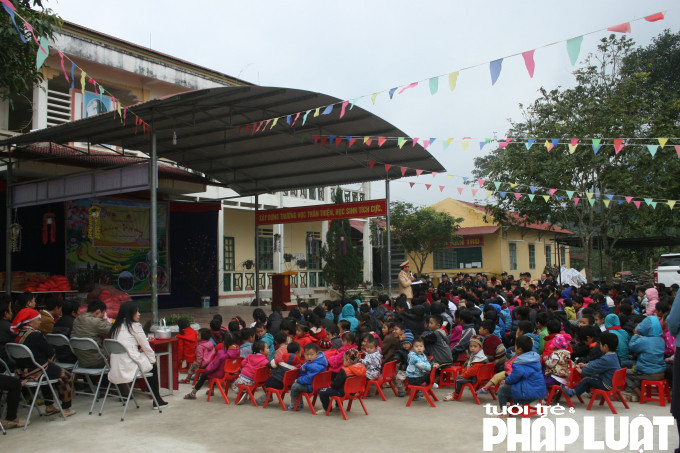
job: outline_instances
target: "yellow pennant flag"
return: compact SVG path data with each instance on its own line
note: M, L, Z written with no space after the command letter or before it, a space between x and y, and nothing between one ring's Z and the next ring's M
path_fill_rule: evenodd
M545 144L545 148L546 147L549 152L554 146L550 141L546 140Z
M569 151L569 153L572 154L574 153L578 145L574 145L570 144L568 145Z
M370 138L370 136L364 136L363 141L363 142L365 145Z
M594 196L594 193L586 193L587 197L589 200L593 198L592 197Z
M445 143L446 143L447 148L453 140L453 138L448 138Z
M517 187L518 184L516 183L510 183L510 187L513 188Z
M452 178L453 176L454 175L448 174L447 173L447 178Z
M610 200L608 199L604 199L603 201L604 205L608 208L610 205Z
M86 79L86 75L87 75L85 71L81 71L81 80L80 78L81 86L81 90L84 96L85 91Z
M670 208L671 209L673 209L675 204L676 204L676 200L669 200L668 199L667 204Z
M375 105L376 99L379 94L381 93L377 92L375 93L373 93L372 97L371 95L371 100L373 104L374 105Z
M122 117L121 108L121 104L119 100L116 104L117 112L122 123L123 120Z
M320 108L316 108L314 115L314 117L318 117L320 114Z
M279 119L278 117L276 118L275 118L273 122L271 127L269 128L271 129L275 126L276 126L277 123Z
M449 74L449 83L450 91L454 91L456 87L457 79L459 75L459 71L457 71Z
M485 190L488 198L489 197L492 195L493 191L491 190Z
M469 143L468 141L467 141L462 141L461 143L463 151L466 151L467 147L468 149Z
M660 145L661 148L663 149L668 140L668 138L659 138L658 141Z
M551 195L543 195L544 200L547 202L549 201L551 197L549 196Z

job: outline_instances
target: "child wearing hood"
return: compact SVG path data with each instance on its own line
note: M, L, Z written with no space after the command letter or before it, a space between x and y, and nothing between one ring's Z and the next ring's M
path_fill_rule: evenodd
M312 382L315 376L325 370L328 364L324 354L318 351L318 346L314 343L309 343L304 348L304 354L305 362L300 368L300 376L296 380L291 387L290 396L291 403L286 408L290 411L303 409L304 405L302 398L297 405L297 409L295 409L296 403L298 396L301 392L313 392Z
M567 335L557 334L552 340L552 349L549 355L545 359L545 384L547 389L553 385L567 385L572 364L571 359L571 354L568 350L570 346L570 340Z
M350 331L355 334L359 323L356 317L356 311L353 304L350 302L343 306L340 317L339 316L338 321L347 320L350 324Z
M403 337L400 342L400 347L394 355L394 359L397 363L396 364L397 371L395 381L395 385L397 389L399 398L405 396L405 382L407 378L406 372L409 362L409 354L412 348L414 337L410 330L408 330L401 336Z
M343 355L343 366L336 376L333 379L331 383L331 387L321 389L319 395L324 411L328 410L331 396L344 396L344 387L346 379L354 376L361 377L366 375L366 369L363 364L359 362L360 354L357 349L352 348L346 351Z
M545 398L546 396L546 388L544 384L544 379L540 361L541 357L537 353L533 351L533 340L525 336L521 336L516 339L515 345L515 349L517 356L513 363L511 372L505 379L498 392L498 399L499 407L502 408L512 399L515 405L521 405L528 404L535 400Z
M616 351L622 366L627 367L630 360L629 344L630 338L629 334L621 326L619 315L614 314L610 314L605 317L605 322L604 324L607 331L616 335L619 339L619 343Z
M469 383L473 384L477 382L477 376L482 365L488 362L487 358L483 350L484 337L475 334L470 340L469 345L469 358L463 368L462 374L458 376L455 382L455 391L446 395L443 399L445 401L452 401L454 400L464 384Z
M663 380L666 369L666 365L664 360L665 344L662 334L662 327L660 321L655 315L648 316L637 326L631 339L629 345L630 352L637 355L637 359L633 367L632 371L627 373L626 378L626 391L634 393L632 395L623 395L633 401L639 399L640 389L642 380Z
M650 288L645 291L645 295L647 300L647 304L645 313L648 317L652 316L656 316L656 305L659 301L659 297L658 292L656 288Z

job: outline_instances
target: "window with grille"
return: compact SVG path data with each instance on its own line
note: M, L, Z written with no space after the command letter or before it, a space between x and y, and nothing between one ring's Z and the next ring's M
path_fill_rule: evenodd
M517 270L517 248L515 243L509 243L509 250L510 266L510 270Z
M307 232L306 241L306 251L307 269L312 270L317 270L321 269L321 246L322 242L320 238L320 232Z
M235 270L235 241L234 237L224 237L224 271L231 271Z
M560 255L561 253L560 260L560 265L562 266L566 266L566 248L565 246L561 246L560 249Z
M531 269L535 269L536 267L535 246L534 244L530 244L528 245L529 257L529 268Z
M467 269L482 268L483 266L482 253L482 247L463 247L438 251L433 253L433 265L435 270Z
M545 247L546 265L546 266L550 267L552 266L552 262L551 247L550 245L546 245Z
M259 270L273 270L273 228L258 228L258 254Z

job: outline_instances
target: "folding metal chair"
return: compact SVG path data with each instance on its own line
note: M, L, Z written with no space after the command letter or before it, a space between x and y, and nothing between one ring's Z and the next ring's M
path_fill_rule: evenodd
M11 375L11 373L8 365L1 358L0 361L0 373L6 375ZM3 435L7 435L3 425L1 421L0 422L0 430L2 431ZM2 398L3 394L0 394L0 415L2 415Z
M52 393L53 403L57 406L64 421L66 420L66 416L63 411L58 395L52 384L57 383L59 379L48 379L46 369L43 365L36 362L31 350L23 344L7 343L5 347L8 355L13 361L24 359L30 359L36 368L41 369L40 378L36 381L28 381L24 386L32 395L32 399L27 417L27 422L24 427L26 431L34 407L35 407L38 396L42 392L40 387L47 385ZM40 409L38 408L39 414Z
M131 398L135 401L135 406L139 409L136 399L133 394L135 384L139 378L143 379L146 385L147 389L152 389L147 378L153 376L152 372L143 373L140 364L131 357L126 347L116 340L108 339L104 339L104 347L110 356L121 354L127 355L130 360L136 364L137 370L135 371L135 375L129 386L130 387L128 395L125 399L124 411L121 418L121 422L123 421ZM111 388L112 383L109 381L99 413L99 417L101 415ZM153 392L148 392L150 393L157 408L158 408L159 413L163 412Z
M60 347L66 347L70 349L70 343L68 337L62 334L46 334L45 337L48 343L55 348ZM54 360L54 363L58 366L69 371L73 369L76 363L61 362Z
M75 392L79 394L93 396L93 398L89 414L92 415L99 393L104 376L110 371L110 367L107 358L101 351L96 341L91 338L81 338L75 337L70 339L70 347L76 357L78 356L77 351L95 351L103 361L106 366L99 368L89 368L80 366L79 360L76 362L72 371L74 378L78 375L84 376L90 388L91 392ZM91 377L100 377L95 387ZM124 399L119 393L120 400Z

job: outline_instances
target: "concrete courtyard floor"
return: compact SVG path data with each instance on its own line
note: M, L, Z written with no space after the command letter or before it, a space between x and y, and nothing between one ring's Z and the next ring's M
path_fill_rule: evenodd
M190 389L190 385L180 384L180 390L165 398L170 404L161 414L151 409L151 401L140 395L140 410L131 403L124 423L119 420L123 409L116 401L108 400L102 416L88 415L91 398L77 395L72 408L79 413L64 421L57 416L40 417L35 413L28 430L11 429L6 436L0 436L0 452L82 452L91 451L156 452L254 452L277 451L297 452L318 450L323 451L354 449L359 452L410 451L449 451L482 452L484 406L476 406L468 393L461 402L439 402L434 409L425 402L414 402L410 408L405 407L406 398L397 398L389 390L386 403L374 396L367 398L365 403L370 415L366 416L359 406L353 406L347 422L335 411L328 417L321 415L313 416L307 407L301 413L283 412L277 404L272 404L266 409L253 407L248 401L237 407L230 392L231 405L225 405L218 393L208 404L203 390L197 400L183 400L182 396ZM604 439L605 416L612 415L606 406L597 406L590 412L577 402L576 413L567 416L577 421L583 434L583 416L595 416L595 439ZM620 415L633 418L642 413L647 417L669 415L669 408L651 404L632 403L630 410L625 410L620 403L615 403ZM673 425L668 430L669 452L678 445L677 431ZM571 452L594 451L584 449L582 433L578 441L564 450ZM495 447L493 451L509 451L505 443ZM441 400L446 391L438 388L435 392ZM481 404L492 403L490 396L483 396ZM655 434L654 449L644 451L660 451ZM20 409L20 416L26 417L27 409ZM320 401L316 408L321 412ZM550 414L552 420L559 418Z

